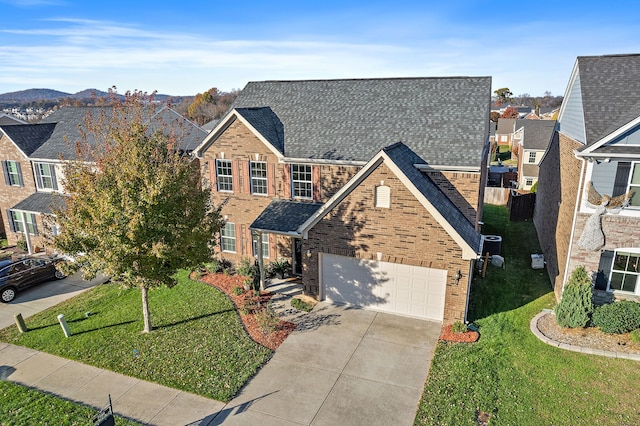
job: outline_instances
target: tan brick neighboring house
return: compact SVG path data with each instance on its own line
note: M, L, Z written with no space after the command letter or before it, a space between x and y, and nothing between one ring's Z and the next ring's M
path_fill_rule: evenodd
M305 285L306 292L326 301L447 322L465 319L473 265L482 242L476 226L481 217L489 147L490 78L472 77L251 82L243 89L231 109L196 149L215 204L225 203L222 210L226 223L220 234L220 255L236 263L263 255L265 264L277 259L289 260Z
M596 292L609 298L639 298L640 291L640 55L607 55L601 56L578 57L570 78L558 119L557 132L541 163L534 221L557 299L561 297L564 284L577 266L583 265L592 273Z
M20 124L0 127L0 160L3 166L4 176L4 185L0 185L0 209L9 245L15 244L21 239L28 241L30 251L44 250L51 253L50 237L58 232L52 213L52 205L63 192L63 160L72 160L76 159L75 142L80 141L84 121L89 113L96 119L102 114L110 115L112 107L65 107L55 111L38 124ZM179 148L190 152L207 133L167 107L159 107L157 111L150 112L149 125L151 131L163 129L171 137L175 138ZM25 223L28 233L25 235Z

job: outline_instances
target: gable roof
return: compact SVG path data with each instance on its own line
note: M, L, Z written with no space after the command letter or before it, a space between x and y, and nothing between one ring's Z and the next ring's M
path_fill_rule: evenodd
M261 107L257 108L236 108L237 112L250 123L253 128L257 131L275 148L281 153L284 154L284 126L276 114L268 107Z
M43 159L58 160L61 156L66 160L72 160L76 159L75 143L82 140L85 121L90 115L93 119L99 119L103 114L106 120L110 119L113 113L113 106L92 106L90 107L66 107L58 109L44 119L41 123L46 123L54 126L54 130L46 141L29 156L33 159ZM174 134L180 143L179 149L186 151L192 151L208 133L170 108L166 107L161 107L148 119L149 131L153 132L159 130L168 135Z
M515 118L499 118L497 124L496 134L508 134L513 133L515 129L514 128L516 120Z
M315 213L300 226L297 231L302 235L306 233L347 196L352 191L378 166L384 162L396 175L443 228L462 249L464 259L476 258L481 248L481 236L475 229L473 225L429 177L418 170L415 165L428 164L403 143L398 142L381 150L342 188Z
M283 152L285 157L299 159L366 162L385 146L402 141L434 167L438 165L480 168L482 159L482 151L488 139L491 86L491 77L448 77L444 78L416 78L329 80L277 81L249 82L237 97L228 116L235 110L268 107L282 124L284 132ZM197 149L200 155L213 142L219 133L214 130ZM262 136L269 140L275 140L276 134ZM216 129L223 129L226 116Z
M556 120L536 120L518 119L515 126L516 130L523 128L524 130L523 145L525 149L546 150L553 135L555 128Z
M640 116L640 54L586 56L578 57L576 63L576 71L579 77L587 145L592 145L619 128Z
M288 235L297 235L296 229L301 225L322 207L322 203L312 203L275 199L270 203L254 221L250 226L250 230L255 230Z
M12 115L6 113L0 112L0 126L12 125L23 124L27 124L27 122L23 120Z
M0 126L0 128L13 143L28 157L43 144L44 144L53 132L56 124L11 124L13 125Z

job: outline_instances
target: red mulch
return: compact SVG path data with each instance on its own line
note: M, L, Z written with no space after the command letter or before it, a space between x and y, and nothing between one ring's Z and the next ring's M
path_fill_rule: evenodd
M238 309L237 310L245 328L253 340L263 345L272 350L277 349L287 336L295 330L296 324L286 321L281 321L275 332L266 333L260 328L255 318L254 313L244 313ZM251 292L244 292L239 295L234 294L233 290L238 287L242 288L245 277L237 275L215 274L206 274L198 280L217 288L226 294L234 303L236 308L244 306L246 297L251 297ZM272 297L272 293L266 291L260 292L260 306L266 306L268 301Z
M479 338L479 333L475 331L469 330L465 332L461 333L456 333L452 332L452 328L453 324L448 324L450 325L443 326L440 338L442 340L453 342L459 342L468 343L477 341Z

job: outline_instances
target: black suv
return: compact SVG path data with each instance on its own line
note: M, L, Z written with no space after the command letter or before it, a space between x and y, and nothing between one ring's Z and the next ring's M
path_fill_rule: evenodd
M25 257L18 260L13 260L9 259L0 261L0 301L6 303L10 302L14 299L17 292L37 284L55 279L60 279L65 278L65 274L55 267L63 258L39 257Z

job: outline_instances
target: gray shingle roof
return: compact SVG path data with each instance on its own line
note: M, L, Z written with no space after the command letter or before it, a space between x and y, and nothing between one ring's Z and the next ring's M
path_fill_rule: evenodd
M1 127L2 131L28 156L38 149L42 144L46 142L54 130L56 124L14 124Z
M640 115L640 54L623 55L585 56L576 58L581 87L587 145L591 145Z
M82 140L82 131L85 127L85 121L89 113L93 119L97 119L103 114L107 121L112 115L113 107L65 107L59 109L43 119L42 123L55 123L55 129L47 141L32 154L31 158L57 159L61 156L67 160L76 159L75 144ZM208 133L169 108L162 108L148 120L150 131L161 130L167 135L174 134L180 144L179 148L186 151L192 151Z
M524 148L529 149L546 150L553 135L556 122L555 120L534 120L518 119L515 126L516 130L524 127Z
M52 207L63 200L60 199L63 195L57 193L43 192L35 192L11 208L15 210L20 210L37 213L52 214Z
M499 118L498 121L497 125L496 134L509 134L514 132L514 125L516 121L516 119L512 118Z
M291 158L367 161L382 148L401 140L430 164L477 167L481 165L483 148L488 136L491 87L491 77L451 77L447 78L411 78L344 80L279 81L249 82L232 105L236 108L269 107L284 125L284 155Z
M319 209L323 205L320 203L315 203L299 202L284 200L273 200L254 221L250 226L250 229L266 231L278 233L295 233L298 227L301 225Z
M275 113L268 107L260 107L258 108L237 108L236 111L243 117L266 139L279 151L284 154L284 128L282 123Z
M425 197L452 226L456 231L464 240L476 253L480 252L481 237L469 220L463 214L429 177L419 171L414 165L417 164L427 164L421 158L408 147L401 143L397 143L383 149L389 157Z

